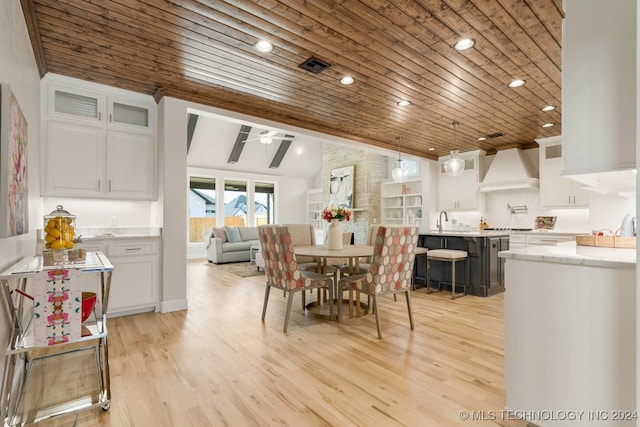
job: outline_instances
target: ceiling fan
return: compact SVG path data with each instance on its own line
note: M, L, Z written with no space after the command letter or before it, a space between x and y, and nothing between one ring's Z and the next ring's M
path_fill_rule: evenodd
M286 138L289 139L293 139L293 135L288 135L282 134L274 130L265 130L261 131L257 137L247 139L245 142L254 141L258 141L263 144L266 145L272 144L274 140L282 140Z

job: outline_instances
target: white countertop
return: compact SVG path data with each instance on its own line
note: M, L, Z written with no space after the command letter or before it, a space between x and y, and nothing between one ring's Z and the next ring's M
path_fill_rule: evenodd
M555 246L531 246L524 248L498 252L500 258L554 263L608 267L636 268L636 249L596 247L576 245L575 241L567 242L559 243Z
M162 228L156 227L107 227L103 228L76 228L76 237L80 236L83 242L88 241L108 239L129 239L133 238L138 239L158 239L162 238ZM43 229L37 229L39 242L43 240Z

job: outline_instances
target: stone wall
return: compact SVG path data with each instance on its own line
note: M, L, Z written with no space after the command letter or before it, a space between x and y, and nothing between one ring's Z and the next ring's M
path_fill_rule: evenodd
M344 231L354 231L355 243L364 245L369 225L380 221L380 201L381 181L387 179L388 163L388 156L366 152L361 150L338 145L325 144L323 156L322 183L323 193L323 200L328 206L329 198L329 186L331 170L338 168L354 165L354 188L353 193L354 211L350 222L342 224Z

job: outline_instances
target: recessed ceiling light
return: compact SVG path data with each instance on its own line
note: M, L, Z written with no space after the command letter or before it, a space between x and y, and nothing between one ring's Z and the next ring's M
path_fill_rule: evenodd
M483 136L484 137L480 137L476 139L479 141L483 141L487 139L487 138Z
M350 76L343 76L345 77L341 78L340 83L344 85L348 85L354 83L354 78Z
M402 100L397 103L398 106L403 107L407 106L411 104L411 102L407 100Z
M550 105L548 105L541 108L541 111L546 112L551 111L556 109L556 106Z
M454 44L454 49L458 50L456 51L461 51L466 50L474 46L475 44L475 40L470 38L465 38L458 41L458 42Z
M516 88L524 85L525 84L525 80L517 79L509 83L508 86L511 88Z
M542 124L541 127L546 128L554 126L554 124L552 123L544 123L546 124Z
M435 151L435 148L434 147L430 147L429 149L428 147L428 151Z
M272 51L273 49L273 45L269 42L265 40L258 40L254 45L255 49L263 53L268 53Z

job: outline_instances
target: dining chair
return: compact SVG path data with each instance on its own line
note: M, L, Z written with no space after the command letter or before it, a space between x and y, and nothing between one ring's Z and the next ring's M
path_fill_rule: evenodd
M329 293L329 302L330 318L333 318L333 283L332 278L322 274L301 270L298 266L294 253L294 246L287 226L279 225L260 225L258 228L262 254L265 261L265 268L266 287L262 315L262 322L265 318L270 290L273 287L283 290L288 297L283 332L287 332L292 306L293 298L296 292L302 292L302 305L304 311L305 305L305 291L314 289L327 288Z
M405 293L411 330L415 329L414 325L410 295L416 247L419 233L417 227L411 226L387 226L381 225L377 231L371 263L367 272L363 274L348 276L341 279L338 284L338 298L346 290L352 290L366 294L370 298L373 312L375 316L378 338L382 339L377 298L379 295ZM338 304L338 322L341 317L341 304Z

